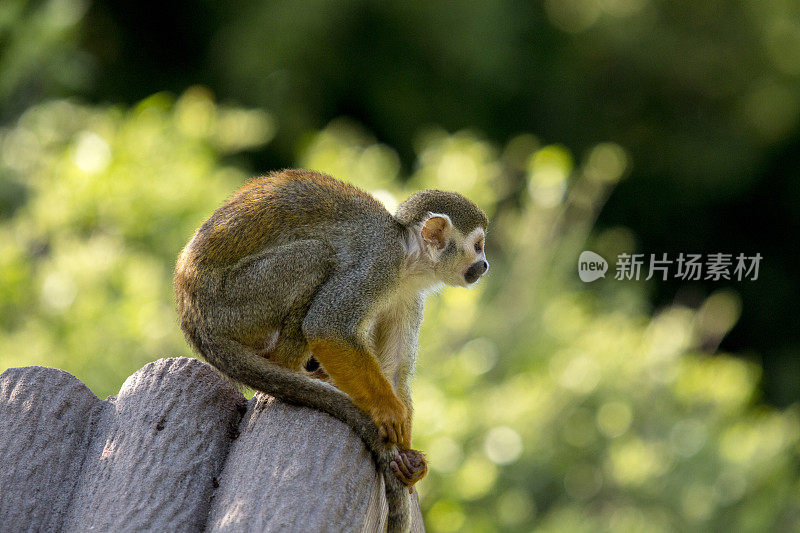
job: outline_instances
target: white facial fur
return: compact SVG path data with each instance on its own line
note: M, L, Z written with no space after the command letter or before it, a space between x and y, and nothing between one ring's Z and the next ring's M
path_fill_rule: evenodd
M476 262L486 260L484 248L485 230L479 227L474 229L466 236L453 226L449 217L445 214L432 213L409 235L406 243L408 271L416 272L419 277L427 279L425 285L431 286L438 282L453 286L469 286L478 281L469 284L465 278L466 270Z
M479 261L486 261L484 245L485 239L485 230L479 226L465 236L461 242L462 248L464 251L464 260L459 262L454 270L458 273L460 279L457 285L464 286L473 286L480 278L480 276L472 283L467 282L464 275L467 269L473 264Z

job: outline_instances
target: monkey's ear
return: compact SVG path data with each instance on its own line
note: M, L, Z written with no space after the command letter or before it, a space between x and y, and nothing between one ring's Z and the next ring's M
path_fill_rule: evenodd
M436 250L440 250L444 248L447 242L448 235L452 226L450 219L447 215L437 214L432 214L425 222L422 227L421 232L422 237L427 244Z

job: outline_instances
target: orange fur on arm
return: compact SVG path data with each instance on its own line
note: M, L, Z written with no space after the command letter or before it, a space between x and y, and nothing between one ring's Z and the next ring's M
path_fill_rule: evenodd
M336 386L351 397L356 405L367 411L371 411L380 405L390 409L399 401L392 387L381 370L376 358L369 353L359 349L344 341L315 339L310 343L309 347L316 358L333 380Z

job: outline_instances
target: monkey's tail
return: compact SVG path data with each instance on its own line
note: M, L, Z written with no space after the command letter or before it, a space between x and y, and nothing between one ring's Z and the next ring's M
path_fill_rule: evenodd
M383 477L388 508L387 533L404 533L410 530L409 490L396 478L389 465L393 458L392 450L385 445L379 435L377 428L369 416L355 405L346 394L325 384L279 366L255 354L234 340L209 334L205 329L183 322L184 330L188 339L208 362L233 379L247 386L290 403L308 407L328 413L351 427L366 445Z

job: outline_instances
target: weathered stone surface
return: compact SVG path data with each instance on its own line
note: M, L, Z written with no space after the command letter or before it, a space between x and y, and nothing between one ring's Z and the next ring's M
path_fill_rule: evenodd
M105 405L88 388L70 374L53 368L30 367L9 369L0 376L0 492L0 531L54 531L60 527L68 510L92 436L93 429Z
M350 429L323 413L274 401L265 395L252 399L240 428L242 433L233 446L221 476L208 524L210 531L337 531L360 530L372 492L380 483L371 459L362 443L350 437ZM255 449L280 450L280 453L252 453ZM294 512L298 507L306 509L307 513ZM253 513L254 508L264 512Z
M127 380L117 396L102 402L72 375L56 369L37 367L10 369L0 375L0 494L0 531L130 531L134 530L183 531L380 531L387 515L383 483L361 441L343 424L324 413L285 404L262 395L247 402L237 389L209 366L192 358L162 359L142 368ZM424 531L418 504L414 497L412 531Z
M126 380L117 396L104 411L92 440L65 524L67 530L136 531L155 529L162 531L198 530L203 527L214 490L214 479L221 469L245 404L244 398L232 384L222 379L212 368L196 360L184 358L159 360L144 367Z

